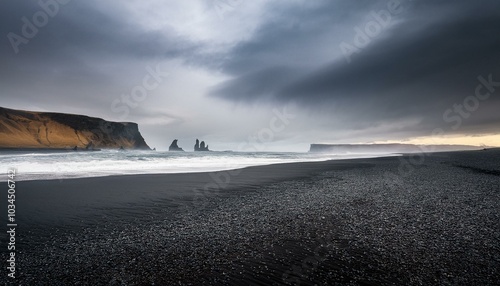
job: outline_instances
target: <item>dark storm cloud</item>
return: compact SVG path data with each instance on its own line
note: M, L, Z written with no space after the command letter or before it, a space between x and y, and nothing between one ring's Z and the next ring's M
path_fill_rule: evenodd
M352 5L339 14L337 1L309 12L318 13L318 17L309 13L298 14L296 21L303 26L314 25L314 35L306 29L302 30L293 25L285 26L286 20L274 19L252 39L234 49L231 58L237 59L227 64L227 72L235 78L213 90L212 95L235 101L252 102L264 101L279 103L294 102L309 109L327 112L338 112L337 117L353 124L371 125L374 121L421 118L421 122L414 132L427 132L435 127L444 126L449 123L443 121L443 112L457 103L462 103L467 96L473 96L480 75L487 77L492 74L494 80L500 81L500 3L496 1L464 1L401 1L403 12L392 17L394 24L385 30L366 47L353 54L349 64L343 56L315 68L302 69L297 60L298 52L294 57L287 53L286 45L299 45L311 52L322 41L328 30L335 30L341 18L351 34L336 30L340 34L337 45L330 48L340 50L338 46L343 40L352 44L355 35L354 26L362 26L367 20L360 20L359 15L370 15L371 10L378 11L385 8L386 1L378 1L376 5ZM497 131L500 123L500 98L492 96L486 104L497 108L483 108L463 125L462 131L472 128L479 132ZM295 70L294 77L281 77L278 73L265 74L277 66L286 71ZM245 74L238 70L250 67L253 72ZM329 14L330 20L321 17L326 10ZM264 53L266 61L257 61ZM286 60L291 64L284 67ZM248 86L256 86L251 90Z
M262 24L250 40L240 43L233 48L230 54L226 56L227 61L223 63L223 71L235 75L246 74L260 70L271 65L284 65L298 60L305 61L318 48L322 48L317 44L323 44L320 39L331 37L331 30L345 21L351 21L364 15L356 10L356 6L369 7L375 7L375 1L362 0L360 1L350 1L338 2L332 5L331 1L318 1L311 7L303 3L288 6L275 3L268 6L267 10L272 11L272 17ZM352 11L347 13L341 11Z
M255 101L255 95L258 95L260 99L264 99L273 100L275 90L290 82L300 74L299 72L289 67L283 67L275 66L277 67L272 67L265 70L260 70L246 74L224 83L211 92L214 94L223 94L237 86L237 90L233 90L231 94L239 97L241 101L247 102L251 102Z
M40 59L44 56L59 56L61 52L78 55L87 53L96 56L103 55L145 57L165 56L174 57L182 53L191 53L194 46L164 27L161 31L152 31L143 29L126 14L117 7L115 12L110 7L108 11L102 11L94 8L92 2L71 1L64 5L59 5L59 10L53 17L49 17L47 25L40 27L38 33L26 44L19 44L19 58ZM44 11L37 1L9 1L2 4L2 16L0 20L0 31L3 36L12 33L22 36L23 16L33 23L33 14L39 11ZM1 47L3 57L14 57L14 50L8 38L4 36ZM54 0L41 2L58 2Z
M0 43L0 75L3 89L2 106L34 104L52 110L63 111L69 108L86 107L80 112L87 113L91 110L109 111L110 102L122 93L131 88L129 79L133 73L138 73L133 78L142 78L148 63L168 59L185 58L196 52L199 46L166 26L159 30L145 29L139 19L133 17L120 6L104 3L96 3L92 1L70 1L66 4L58 4L56 9L53 5L57 0L44 0L42 1L3 1L0 7L0 33L2 37ZM49 8L56 12L49 17L45 25L39 26L35 24L34 15L48 12L38 3L53 3ZM23 27L27 26L26 20L38 30L28 38L23 31ZM18 37L26 39L28 43L11 42Z

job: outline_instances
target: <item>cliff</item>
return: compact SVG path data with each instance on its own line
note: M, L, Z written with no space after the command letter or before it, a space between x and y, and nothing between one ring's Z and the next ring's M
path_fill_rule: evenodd
M309 152L317 152L337 154L356 153L409 153L432 152L460 151L461 150L479 150L485 148L483 147L464 145L424 145L402 144L311 144Z
M136 123L122 122L110 122L102 119L80 115L57 113L34 112L8 109L0 107L0 148L72 148L76 146L79 148L84 148L88 146L95 148L118 148L122 147L128 149L150 149L140 133Z

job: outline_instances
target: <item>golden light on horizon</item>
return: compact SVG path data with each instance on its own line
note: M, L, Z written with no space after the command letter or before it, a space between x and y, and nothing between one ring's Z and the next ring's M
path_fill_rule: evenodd
M466 145L481 146L496 147L500 147L500 134L495 134L493 135L489 135L467 136L444 136L434 137L430 136L426 137L420 137L414 138L407 140L402 141L380 142L375 143L399 143L423 145L445 145L449 144L454 145Z

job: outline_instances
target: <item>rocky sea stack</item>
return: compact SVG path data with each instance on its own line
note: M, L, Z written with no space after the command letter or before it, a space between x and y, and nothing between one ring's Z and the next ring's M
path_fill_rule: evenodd
M174 140L173 141L169 147L169 151L184 151L183 149L179 147L177 142L179 141L176 139Z
M151 150L140 133L137 123L128 122L112 122L97 118L80 115L58 113L38 112L15 110L0 107L0 148L39 149L97 149L101 148L106 149L117 149L121 147L128 149L144 149Z
M207 144L205 147L205 142L203 141L202 140L200 144L200 142L197 138L196 140L196 143L194 147L194 151L210 151Z

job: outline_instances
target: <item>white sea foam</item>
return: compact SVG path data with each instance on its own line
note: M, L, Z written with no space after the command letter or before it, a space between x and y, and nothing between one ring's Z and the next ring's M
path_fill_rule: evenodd
M236 152L181 152L125 151L102 151L98 152L65 152L43 153L20 153L13 152L5 154L0 154L2 173L7 174L8 169L13 168L17 170L17 181L32 180L41 180L90 177L129 174L184 173L220 171L253 166L281 163L322 161L328 160L357 158L380 157L382 154L361 154L337 155L306 153L287 153L265 152L252 153ZM0 177L1 182L7 179Z

